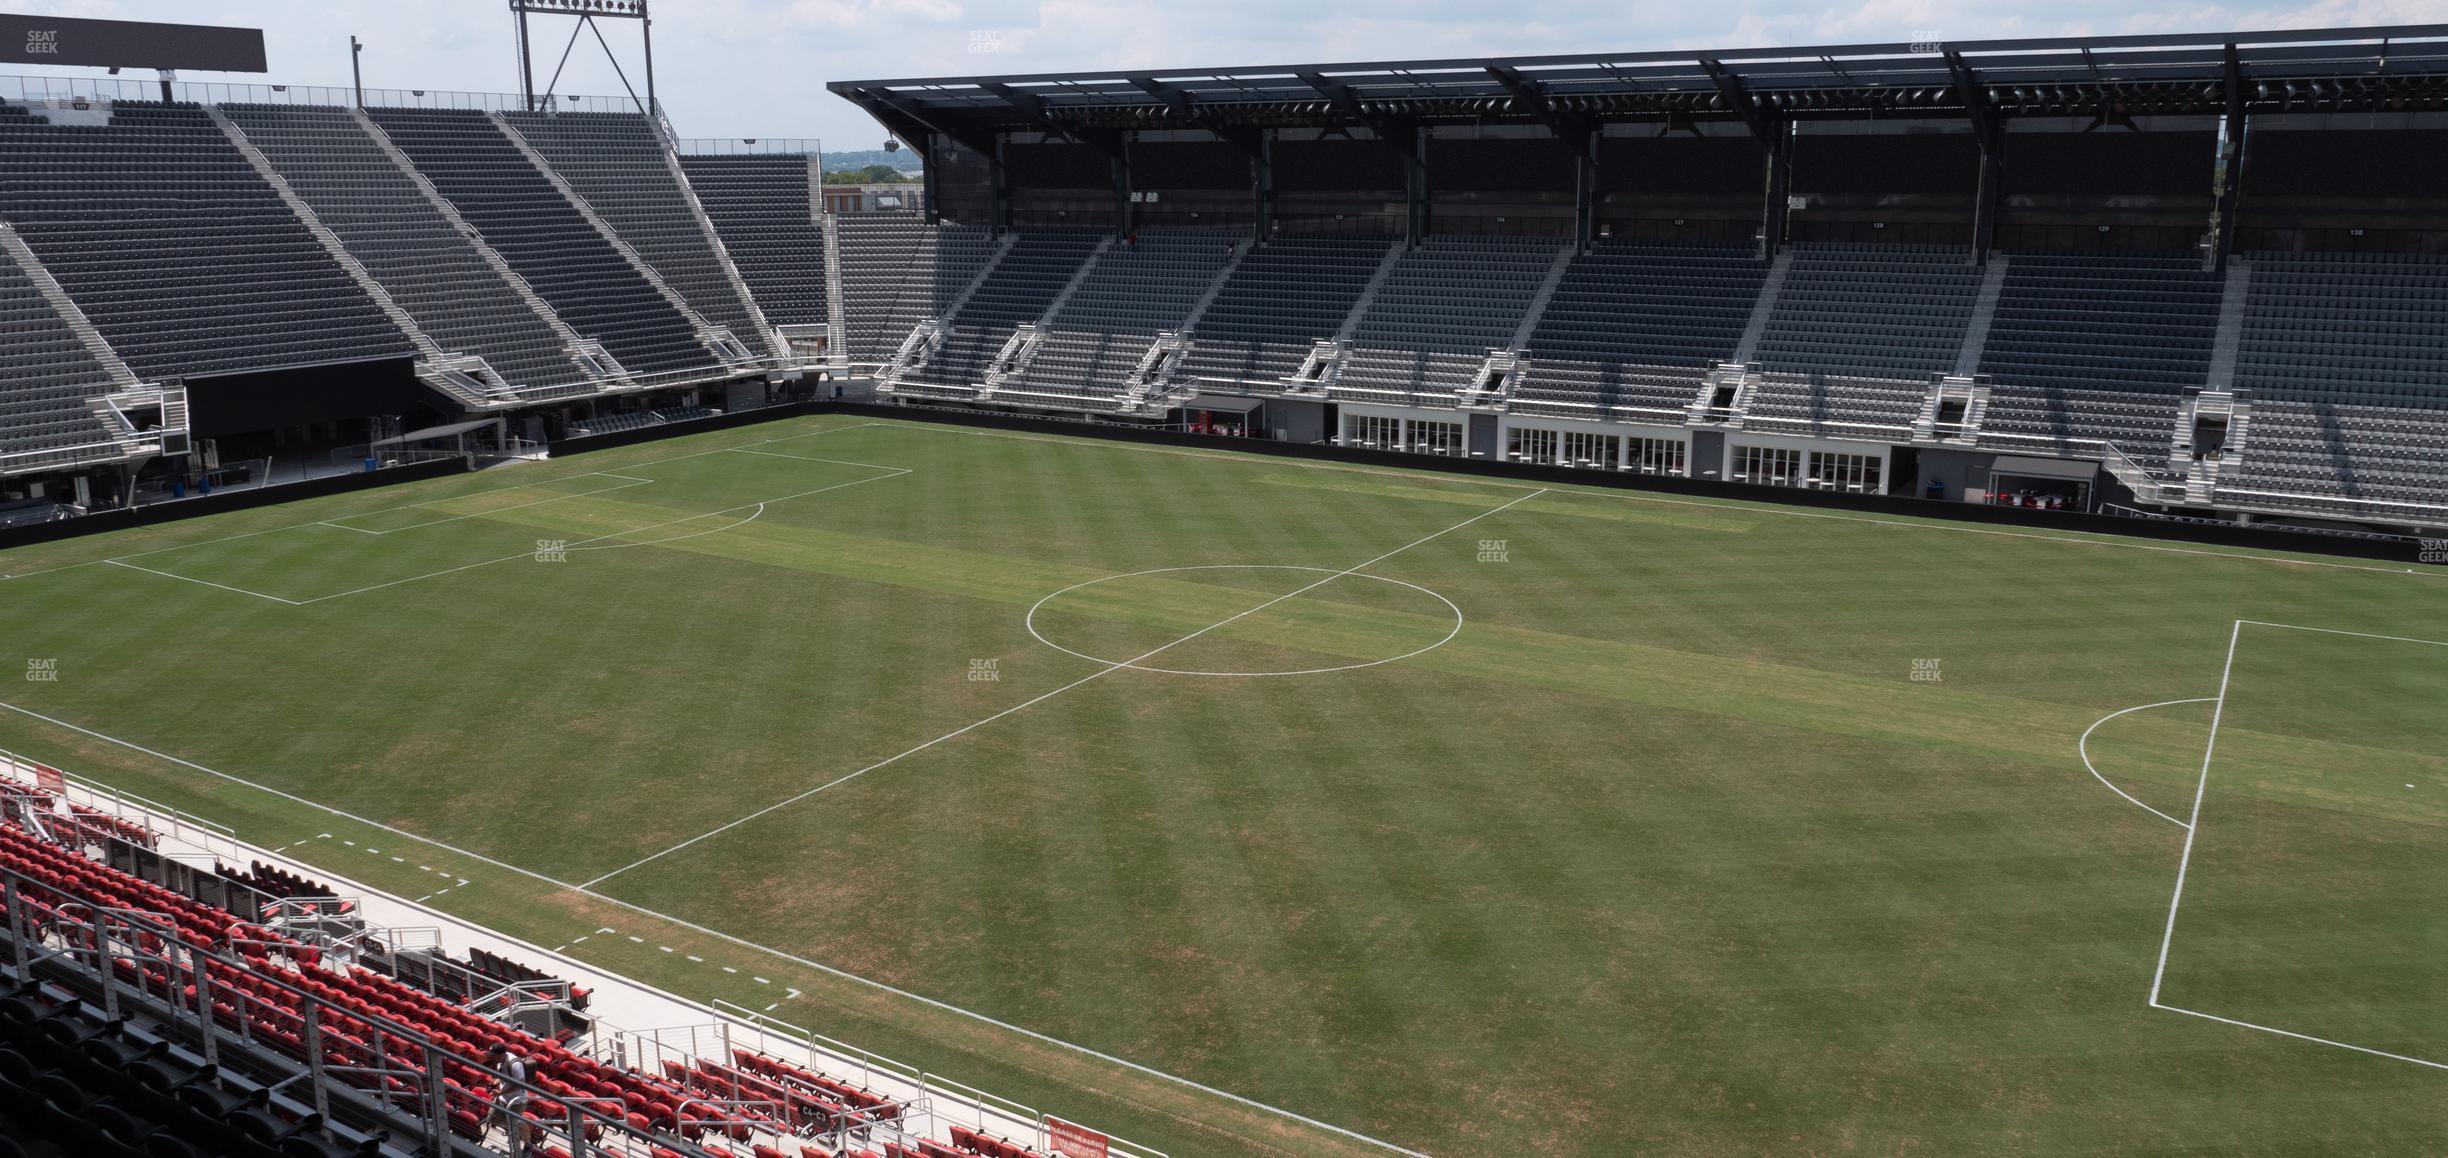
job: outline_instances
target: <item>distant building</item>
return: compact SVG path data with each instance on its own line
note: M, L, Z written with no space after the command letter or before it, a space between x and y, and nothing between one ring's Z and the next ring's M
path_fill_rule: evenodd
M920 207L922 185L914 183L877 183L850 185L828 185L823 188L824 207L827 212L846 214L912 210Z

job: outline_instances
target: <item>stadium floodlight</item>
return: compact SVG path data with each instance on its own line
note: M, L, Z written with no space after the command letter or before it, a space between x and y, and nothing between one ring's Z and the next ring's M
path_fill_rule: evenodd
M593 29L593 21L599 17L638 21L644 65L645 94L642 100L632 88L629 96L644 112L655 109L654 65L651 38L652 22L647 0L507 0L509 10L513 13L521 78L521 90L531 111L537 98L528 24L530 16L550 16L575 18L569 42L574 46L581 32ZM629 87L628 75L620 66L620 60L597 29L596 38L625 88ZM541 87L548 91L559 81L560 66L556 66L553 78ZM567 61L568 49L565 45L561 55L563 65Z

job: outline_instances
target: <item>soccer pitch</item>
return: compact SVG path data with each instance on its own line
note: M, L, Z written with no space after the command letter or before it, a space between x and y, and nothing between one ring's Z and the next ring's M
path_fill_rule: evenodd
M1427 1153L2405 1153L2437 1147L2448 1124L2448 645L2441 571L830 416L781 422L0 553L0 661L30 677L0 695L0 745L237 827L241 837L688 996L740 1004L1181 1155L1387 1152L1324 1124Z

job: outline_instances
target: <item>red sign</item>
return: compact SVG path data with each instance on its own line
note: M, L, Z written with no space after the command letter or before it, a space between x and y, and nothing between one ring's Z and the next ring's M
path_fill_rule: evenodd
M1080 1125L1049 1117L1045 1118L1048 1136L1055 1152L1068 1158L1109 1158L1110 1137Z
M34 767L37 785L44 792L57 796L64 796L66 792L66 784L63 773L59 770L37 763Z

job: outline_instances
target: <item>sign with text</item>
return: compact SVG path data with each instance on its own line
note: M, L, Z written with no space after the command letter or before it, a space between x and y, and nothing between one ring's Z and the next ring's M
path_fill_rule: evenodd
M0 14L0 52L22 63L82 66L263 73L268 69L263 33L258 29Z
M56 796L66 796L66 782L63 773L57 769L38 763L34 767L37 787L46 793Z
M1082 1126L1048 1116L1045 1121L1049 1139L1054 1151L1065 1158L1108 1158L1110 1145L1109 1136Z

